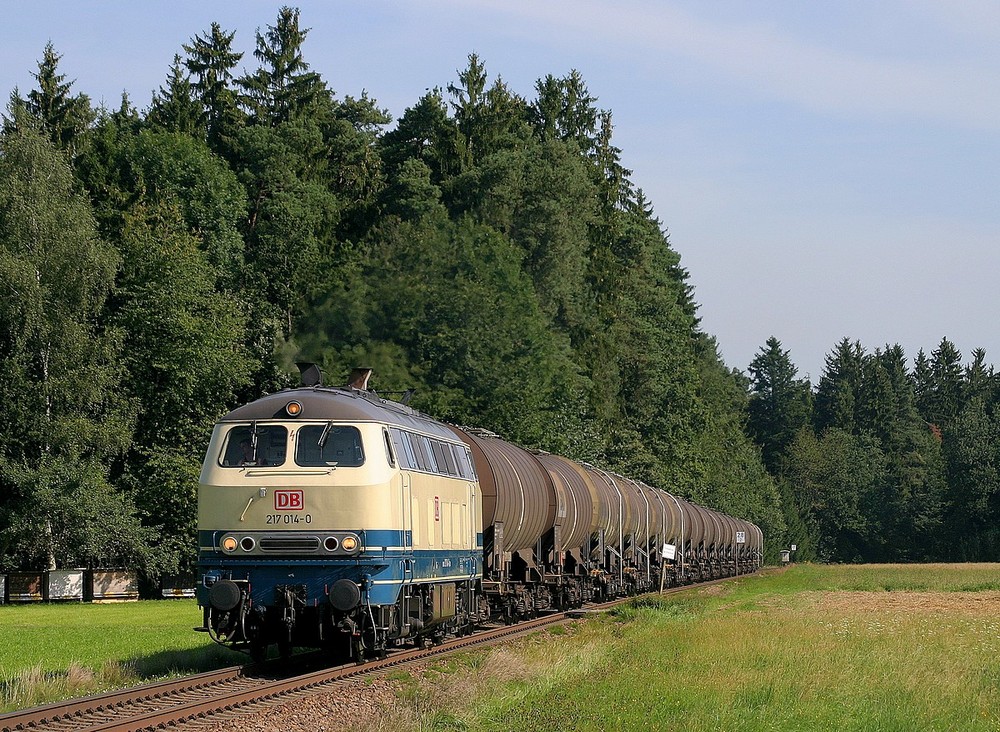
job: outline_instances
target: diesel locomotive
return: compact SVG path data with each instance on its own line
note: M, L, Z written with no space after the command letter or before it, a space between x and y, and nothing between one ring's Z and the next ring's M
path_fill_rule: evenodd
M542 612L672 585L754 571L762 564L763 536L757 525L701 506L644 483L555 455L523 449L486 431L447 425L367 389L370 369L356 369L346 387L323 387L316 367L304 370L304 386L271 394L229 412L215 426L202 469L198 497L199 576L198 599L204 615L203 628L214 640L263 660L272 644L283 657L294 647L316 647L360 661L398 645L435 643L448 634L465 634L486 621L512 622Z

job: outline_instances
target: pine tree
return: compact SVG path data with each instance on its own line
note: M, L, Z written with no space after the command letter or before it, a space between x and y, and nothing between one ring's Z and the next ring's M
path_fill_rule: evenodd
M930 362L929 384L925 385L921 400L923 416L927 421L945 430L957 416L963 405L964 384L961 353L947 338L943 338L938 347L932 352Z
M243 55L232 50L232 43L236 32L225 33L217 22L213 22L208 34L194 37L190 43L182 46L187 55L184 64L194 77L193 88L202 106L201 123L210 146L217 152L224 152L228 141L242 123L241 114L238 108L236 94L231 85L233 78L233 71Z
M439 89L435 89L423 95L416 105L405 110L394 129L387 132L379 138L379 146L388 174L393 175L408 159L415 158L425 163L430 170L432 181L439 186L447 179L456 176L461 172L464 141L455 121L448 116L448 108Z
M574 142L580 152L589 155L593 150L596 138L598 111L595 105L597 99L590 94L581 74L573 69L568 76L558 79L550 75L536 82L537 99L528 107L529 118L541 139L557 139Z
M449 84L447 89L454 99L452 103L456 123L463 136L467 153L466 162L471 165L481 165L486 157L507 148L515 141L530 133L527 124L527 105L524 99L513 93L499 76L487 89L488 75L484 64L476 54L470 54L468 67L459 73L459 84Z
M86 95L71 95L72 82L65 82L65 75L58 73L58 65L62 55L56 53L50 41L45 47L42 60L38 64L38 72L32 74L38 84L38 88L29 92L25 106L26 110L38 120L58 147L67 151L72 158L78 150L78 140L95 118L89 99Z
M946 522L947 528L946 540L942 543L947 559L954 561L995 561L1000 554L1000 455L1000 418L982 397L971 400L946 431L943 447L947 468Z
M180 55L175 55L168 79L166 88L160 87L158 92L154 92L150 109L145 120L152 125L167 131L176 132L193 136L200 136L200 125L202 114L201 104L193 97L194 89L189 76L184 70Z
M257 71L240 79L239 84L244 91L243 102L248 109L252 123L274 126L297 118L318 103L323 103L329 109L330 95L319 75L308 71L309 67L302 56L302 47L309 30L299 27L299 11L286 6L281 8L275 26L268 26L266 33L257 32L255 56L261 64Z
M996 386L996 379L993 367L986 365L986 353L984 349L978 348L972 351L972 362L965 368L964 376L963 403L967 404L973 400L990 397Z
M613 129L612 112L602 110L599 115L599 127L594 149L593 158L606 192L605 203L607 210L628 209L634 199L634 192L630 178L632 171L623 167L621 163L621 149L612 143Z
M772 335L750 364L751 390L749 401L747 429L750 436L761 448L765 465L774 476L780 472L781 459L797 433L811 421L811 389L808 381L797 379L797 370L791 361L789 351L782 350L780 341Z
M826 358L825 369L818 386L815 400L814 421L815 427L819 431L834 427L853 433L857 430L857 411L865 353L859 342L852 343L845 337Z

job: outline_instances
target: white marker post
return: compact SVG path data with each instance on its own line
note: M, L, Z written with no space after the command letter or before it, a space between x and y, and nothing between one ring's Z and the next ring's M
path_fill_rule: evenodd
M666 572L666 560L674 560L676 551L676 549L673 545L665 543L662 548L661 554L663 561L661 563L660 594L664 591L665 578Z

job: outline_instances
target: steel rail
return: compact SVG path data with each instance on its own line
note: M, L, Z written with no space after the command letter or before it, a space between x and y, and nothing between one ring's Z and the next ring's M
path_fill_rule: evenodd
M234 666L172 680L162 681L112 692L58 702L25 710L0 714L0 732L11 732L47 728L60 721L79 716L89 711L103 711L130 704L165 699L192 690L199 690L233 681L244 676L246 667Z

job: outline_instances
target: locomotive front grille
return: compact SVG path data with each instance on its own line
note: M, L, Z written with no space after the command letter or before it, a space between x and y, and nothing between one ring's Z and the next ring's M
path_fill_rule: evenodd
M317 536L298 537L282 536L280 537L264 537L260 539L259 544L261 552L290 553L317 552L320 547L320 540Z

